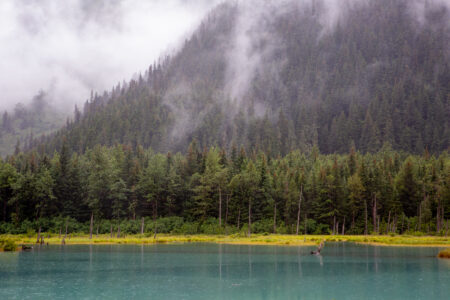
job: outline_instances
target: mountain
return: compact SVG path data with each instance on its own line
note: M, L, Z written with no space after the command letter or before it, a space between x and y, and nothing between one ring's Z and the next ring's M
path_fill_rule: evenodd
M36 141L34 137L49 134L62 127L66 120L66 115L62 113L51 105L45 92L41 91L32 99L31 104L25 105L20 103L16 105L12 114L5 111L1 114L0 127L0 157L19 151L21 147L26 149L34 146Z
M164 58L148 68L146 72L129 82L116 85L111 91L93 95L85 104L82 112L77 111L74 119L54 134L34 140L26 149L37 148L42 152L51 153L60 149L64 139L73 151L82 153L98 144L106 145L127 144L134 148L141 146L159 151L184 151L194 138L201 147L214 145L228 149L234 146L262 150L271 155L284 155L294 148L309 152L316 145L322 153L345 153L354 145L360 152L376 152L385 144L390 144L394 149L414 153L421 153L426 149L435 154L450 148L450 46L450 8L442 2L393 0L340 1L338 6L335 1L271 1L225 2L210 12L199 27L175 54Z

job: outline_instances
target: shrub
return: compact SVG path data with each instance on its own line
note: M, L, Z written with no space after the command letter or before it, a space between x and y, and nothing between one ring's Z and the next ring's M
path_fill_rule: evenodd
M450 248L443 250L439 252L438 257L441 258L445 258L450 259Z
M318 224L315 231L314 230L313 234L318 235L326 234L330 234L331 232L329 225L325 224Z
M10 239L7 239L3 241L3 250L6 251L16 251L17 247L14 241Z

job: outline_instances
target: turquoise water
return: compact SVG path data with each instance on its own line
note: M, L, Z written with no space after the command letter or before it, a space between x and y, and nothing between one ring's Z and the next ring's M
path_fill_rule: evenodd
M207 244L165 245L122 245L44 246L31 252L9 253L0 253L0 299L194 299L409 299L450 299L450 261L436 259L437 248L379 247L337 243L327 243L320 257L308 255L312 247L227 245Z

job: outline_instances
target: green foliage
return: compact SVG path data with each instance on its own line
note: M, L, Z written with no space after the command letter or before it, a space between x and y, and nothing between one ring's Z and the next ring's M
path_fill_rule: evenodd
M410 156L385 148L374 154L363 154L352 151L347 155L323 155L316 151L308 155L299 151L293 151L284 156L271 157L261 152L247 155L243 148L239 154L214 147L200 152L192 145L187 155L169 153L165 155L140 148L133 150L127 146L118 145L112 148L98 146L83 155L62 155L58 152L52 157L32 152L11 156L6 162L0 161L1 216L0 233L32 234L38 231L55 234L65 233L66 224L69 233L89 233L91 212L93 216L93 233L108 234L113 230L114 236L120 227L122 234L139 234L144 217L144 233L213 234L254 233L295 233L299 213L299 233L304 233L305 219L308 234L326 234L345 229L346 233L363 234L367 223L367 232L391 233L424 232L428 234L445 235L450 214L449 181L450 160L446 151L438 157L431 154Z
M14 240L10 239L0 239L0 248L3 248L3 251L7 252L12 251L16 251L17 247Z

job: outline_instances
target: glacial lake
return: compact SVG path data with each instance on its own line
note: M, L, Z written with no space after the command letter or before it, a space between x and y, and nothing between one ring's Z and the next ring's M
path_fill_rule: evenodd
M450 261L435 258L440 248L381 247L340 243L327 243L320 257L308 255L314 247L203 244L153 245L90 245L68 246L42 246L30 252L0 253L0 299L409 299L450 299Z

